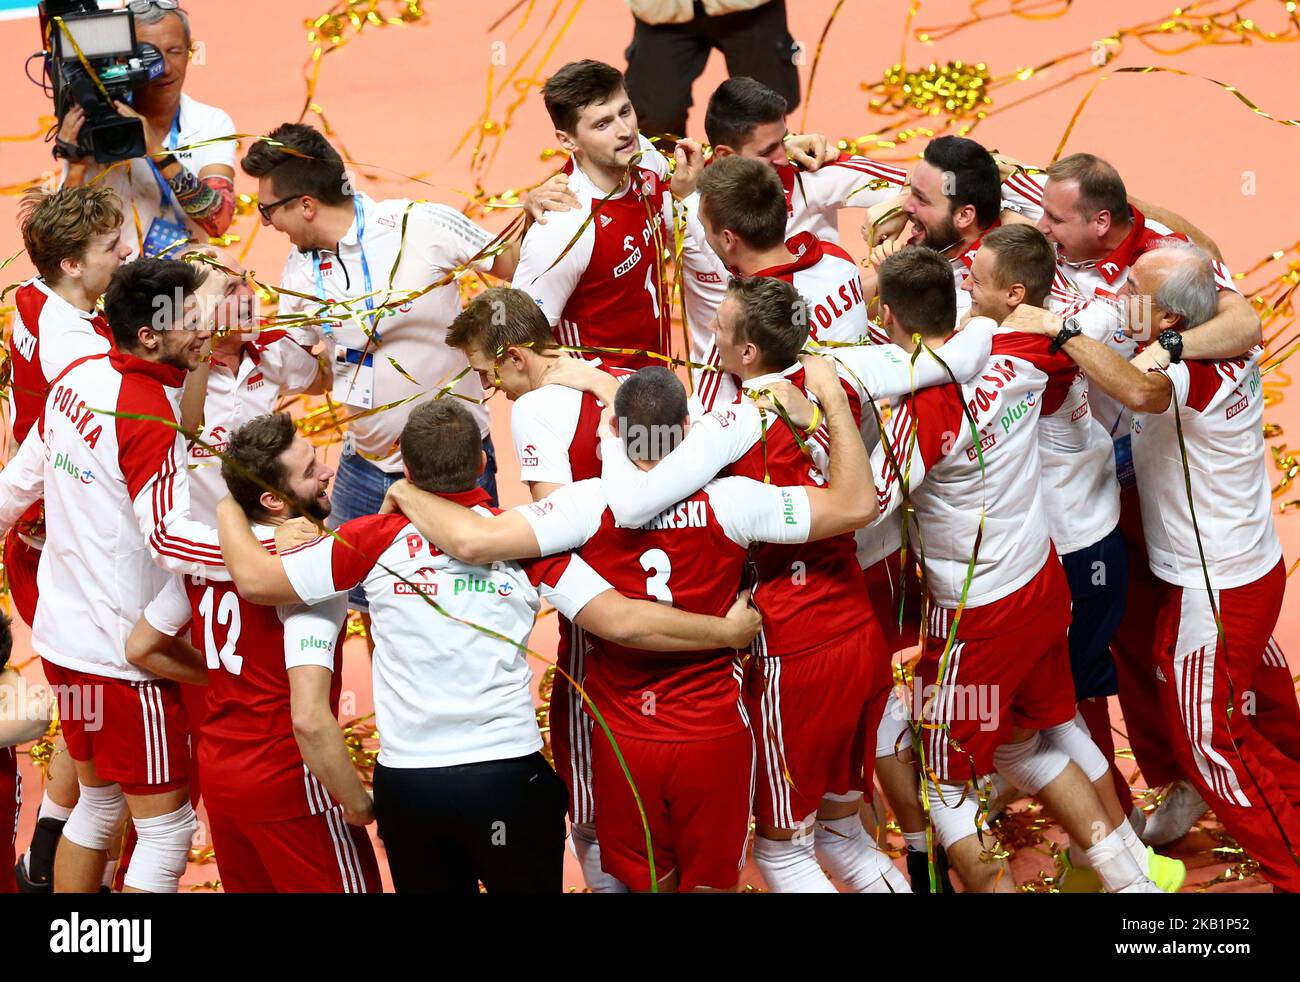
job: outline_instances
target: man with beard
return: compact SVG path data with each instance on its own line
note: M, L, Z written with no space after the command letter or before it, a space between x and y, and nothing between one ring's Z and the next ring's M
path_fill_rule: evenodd
M224 889L228 892L378 892L381 884L373 848L364 827L374 820L373 803L350 760L337 719L346 600L338 595L315 605L260 606L242 597L233 583L177 575L146 609L128 641L127 658L133 665L178 682L206 685L207 701L198 754L212 839ZM322 464L311 444L297 433L291 416L283 413L255 417L232 434L220 465L225 483L264 539L296 512L322 523L330 512L329 487L334 472ZM190 642L180 635L188 625Z
M188 796L187 720L175 684L127 663L124 641L143 610L166 583L167 571L226 576L215 532L189 519L183 440L179 433L177 401L187 374L197 366L212 332L204 308L234 288L223 275L177 261L144 259L120 268L114 275L103 304L115 347L111 352L79 358L53 381L42 415L0 478L0 529L7 529L42 492L46 502L47 542L38 573L39 592L58 601L39 605L31 639L50 683L80 692L80 707L96 706L98 711L69 714L61 720L68 749L77 766L81 795L65 827L55 862L55 890L84 892L98 889L107 851L128 808L139 838L125 882L126 891L175 892L196 821Z

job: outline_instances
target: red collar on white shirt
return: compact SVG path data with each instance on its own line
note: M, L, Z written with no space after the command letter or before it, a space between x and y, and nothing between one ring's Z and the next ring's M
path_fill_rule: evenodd
M1135 207L1130 206L1133 225L1128 235L1109 255L1093 263L1079 264L1079 268L1094 269L1109 284L1113 285L1138 257L1150 247L1153 233L1146 227L1144 215Z
M110 362L116 370L123 374L134 374L145 375L167 387L179 387L183 385L187 374L186 369L146 360L122 351L115 347L109 354Z
M754 272L754 276L788 279L796 272L810 268L820 262L823 257L823 245L813 232L805 231L797 234L786 241L785 246L795 257L792 262L771 267Z
M968 271L972 268L975 255L982 243L983 239L991 230L1000 226L1000 219L996 219L993 223L979 235L977 239L962 251L954 262L960 262Z

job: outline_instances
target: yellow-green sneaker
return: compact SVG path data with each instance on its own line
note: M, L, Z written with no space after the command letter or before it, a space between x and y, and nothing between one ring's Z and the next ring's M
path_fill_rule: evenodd
M1098 873L1092 867L1076 867L1071 860L1070 848L1060 853L1061 871L1057 878L1058 892L1063 893L1096 893L1105 892Z
M1182 861L1155 853L1151 847L1147 847L1148 863L1148 876L1164 893L1177 893L1184 883L1186 878L1186 866Z

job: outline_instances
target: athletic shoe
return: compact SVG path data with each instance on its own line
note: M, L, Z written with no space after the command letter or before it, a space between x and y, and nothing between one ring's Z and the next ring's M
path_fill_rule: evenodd
M1147 847L1148 865L1148 876L1164 893L1175 893L1180 890L1186 879L1186 866L1182 861L1157 854L1151 847Z
M1152 846L1166 845L1180 839L1190 831L1194 823L1206 813L1208 806L1193 785L1185 779L1179 779L1170 785L1161 803L1149 816L1140 837L1145 844Z

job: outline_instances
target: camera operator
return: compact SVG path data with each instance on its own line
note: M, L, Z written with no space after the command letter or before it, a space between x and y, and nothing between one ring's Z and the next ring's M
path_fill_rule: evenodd
M232 222L234 207L234 167L238 146L232 139L186 150L181 148L234 133L233 122L224 111L197 101L182 93L192 47L189 20L175 0L131 0L127 7L134 17L137 42L152 44L163 54L164 73L133 93L133 104L115 103L121 115L141 118L148 155L116 166L101 164L90 157L80 157L75 144L86 114L75 104L63 118L54 153L65 160L64 188L96 181L114 189L127 205L123 233L133 256L165 254L173 258L178 241L201 241L224 234Z

